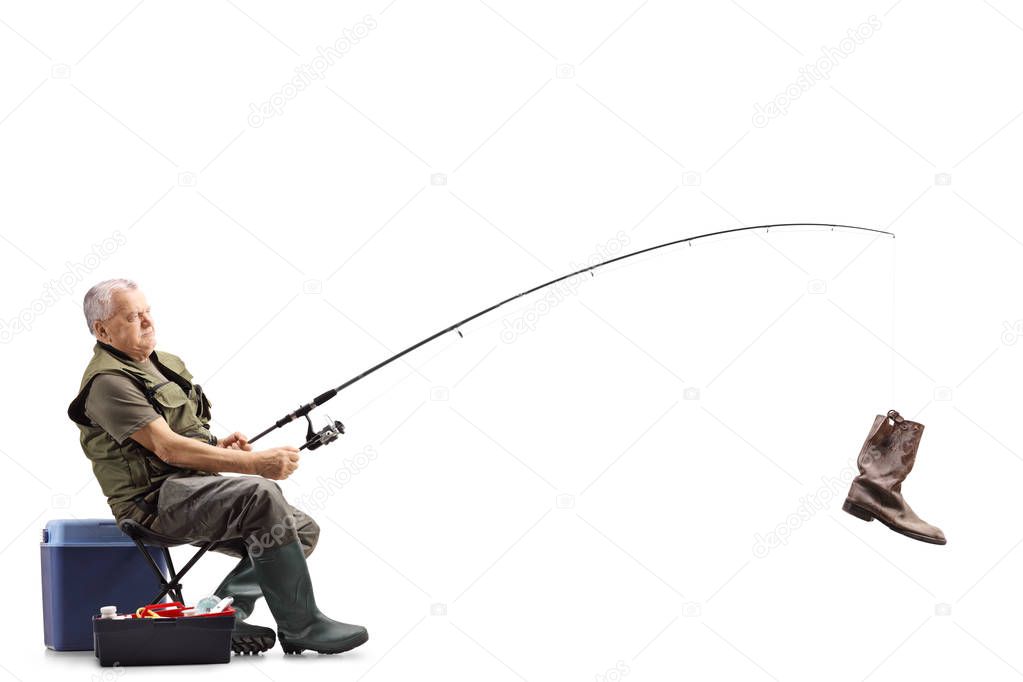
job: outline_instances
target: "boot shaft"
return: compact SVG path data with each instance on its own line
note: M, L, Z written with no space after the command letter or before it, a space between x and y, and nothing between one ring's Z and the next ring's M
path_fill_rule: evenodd
M245 555L212 593L222 598L229 596L235 598L232 606L236 612L236 620L242 621L248 618L253 612L256 601L263 595L250 557Z
M255 576L280 631L292 633L302 631L315 621L315 617L318 612L311 579L301 543L296 540L291 542L265 549L257 554L250 553Z
M924 426L920 423L904 419L896 410L890 410L887 415L877 415L871 430L862 447L857 460L860 476L891 490L897 491L901 488L901 484L913 469Z

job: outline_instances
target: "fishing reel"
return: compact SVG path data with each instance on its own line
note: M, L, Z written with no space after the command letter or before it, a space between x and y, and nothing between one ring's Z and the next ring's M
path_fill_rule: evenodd
M332 421L328 418L328 424L322 429L318 431L314 431L311 419L306 413L305 417L308 423L306 438L306 443L299 449L315 450L336 440L345 432L345 428L342 422L336 420Z

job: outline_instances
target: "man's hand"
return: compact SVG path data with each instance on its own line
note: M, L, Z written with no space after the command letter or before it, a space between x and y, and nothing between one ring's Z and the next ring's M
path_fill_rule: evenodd
M235 432L223 439L218 439L217 444L218 447L233 449L237 449L245 451L250 451L253 449L249 444L246 436L239 432Z
M253 463L253 473L272 480L284 480L297 469L300 455L297 447L285 446L257 452L252 455Z

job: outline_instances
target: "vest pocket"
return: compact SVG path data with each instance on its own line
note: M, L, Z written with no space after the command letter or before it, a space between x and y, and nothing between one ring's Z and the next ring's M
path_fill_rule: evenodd
M150 485L151 481L144 457L136 453L126 451L123 455L126 462L132 487L141 487Z
M152 396L162 407L170 409L179 408L188 401L188 397L181 388L175 382L167 382L154 388Z
M188 392L175 382L170 381L154 386L150 391L150 400L153 406L164 418L172 430L177 433L189 437L194 437L193 432L199 431L199 439L205 442L209 442L206 420L200 416L201 406L196 399L194 385L190 386Z

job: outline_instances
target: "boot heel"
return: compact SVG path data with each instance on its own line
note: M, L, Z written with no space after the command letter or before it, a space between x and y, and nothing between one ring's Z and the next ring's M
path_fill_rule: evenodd
M278 638L281 644L283 650L285 654L301 654L305 649L302 647L300 647L286 643L278 632Z
M873 521L873 515L868 511L847 500L844 503L842 509L846 512L864 521L869 522Z

